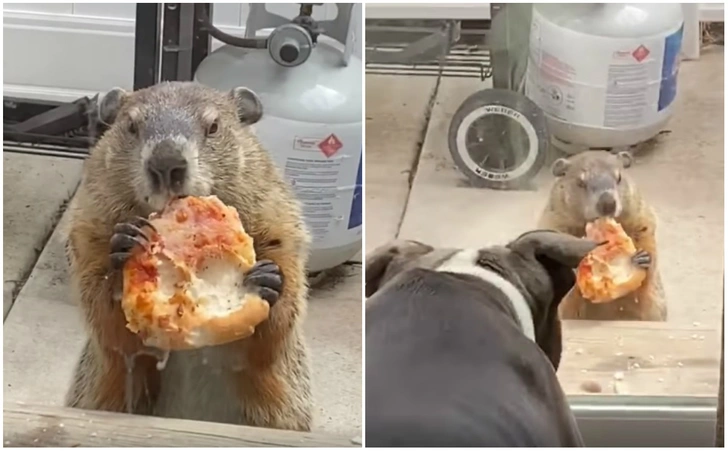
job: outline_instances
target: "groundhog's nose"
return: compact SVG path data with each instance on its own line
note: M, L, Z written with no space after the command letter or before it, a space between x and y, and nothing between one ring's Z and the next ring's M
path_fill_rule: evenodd
M171 191L175 192L183 187L187 176L187 172L188 168L187 161L178 149L170 149L164 144L157 147L146 163L146 170L149 178L156 189L166 188Z
M602 216L613 216L616 212L616 201L613 195L606 193L602 193L598 199L597 204L597 209L598 213Z

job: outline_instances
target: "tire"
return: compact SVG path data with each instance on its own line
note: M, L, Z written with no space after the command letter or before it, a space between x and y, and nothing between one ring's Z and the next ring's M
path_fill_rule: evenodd
M549 144L549 137L546 118L541 109L527 97L514 91L502 89L488 89L476 92L467 98L455 113L449 127L448 140L449 149L454 162L460 171L465 174L474 186L484 188L513 190L524 189L544 165ZM515 159L516 152L525 153L525 159L509 170L485 167L475 162L468 149L467 137L471 126L476 120L489 115L508 116L521 126L527 137L526 149L516 149L512 146L499 152L501 156L507 154ZM504 131L503 135L509 135L511 144L516 141L515 134ZM487 155L484 161L491 155Z

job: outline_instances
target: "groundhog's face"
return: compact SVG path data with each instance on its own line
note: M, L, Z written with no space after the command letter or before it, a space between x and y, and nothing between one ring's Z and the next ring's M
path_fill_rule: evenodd
M210 195L215 181L223 178L240 166L242 156L239 135L243 127L257 122L262 116L262 106L257 96L246 88L237 88L226 94L195 83L174 82L161 84L129 94L120 89L114 89L106 95L99 105L99 113L102 121L113 124L108 134L121 145L114 145L114 152L107 156L107 165L128 168L127 180L132 184L139 203L159 212L174 197ZM123 165L109 161L123 159Z
M632 156L626 152L621 152L616 155L605 152L586 152L568 159L558 159L552 167L552 171L555 176L560 178L566 205L575 213L581 216L586 223L602 217L619 217L623 211L622 192L625 188L623 184L623 170L632 165Z

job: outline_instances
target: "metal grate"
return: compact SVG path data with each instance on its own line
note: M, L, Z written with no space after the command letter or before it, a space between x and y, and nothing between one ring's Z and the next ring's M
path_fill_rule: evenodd
M448 54L444 56L442 63L436 59L428 61L413 63L365 63L366 74L378 74L408 76L436 76L470 78L479 78L483 80L491 76L492 70L490 51L484 46L457 44L452 46ZM366 46L367 51L374 50L381 52L400 52L407 44L386 44L388 45Z
M44 156L82 160L88 157L89 153L87 148L70 147L65 145L42 144L4 140L3 145L3 152L16 153L39 156Z

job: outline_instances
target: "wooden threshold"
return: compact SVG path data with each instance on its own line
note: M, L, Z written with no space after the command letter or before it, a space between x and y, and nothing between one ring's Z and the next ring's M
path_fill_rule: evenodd
M677 326L668 323L612 321L608 322L569 320L563 323L564 350L558 376L567 395L582 395L586 394L652 396L696 396L717 397L719 390L720 358L720 331L705 325Z
M61 407L4 402L3 441L5 447L262 447L361 447L351 438L319 433L307 433L206 422L142 416L98 411L91 411Z

